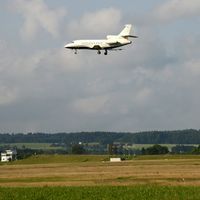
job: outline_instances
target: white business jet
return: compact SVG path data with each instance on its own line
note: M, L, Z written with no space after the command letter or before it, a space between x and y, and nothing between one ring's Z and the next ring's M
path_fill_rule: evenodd
M104 55L106 55L108 54L108 50L114 50L112 49L118 50L122 50L120 49L114 49L116 48L127 45L132 43L133 42L128 39L131 38L136 38L138 37L130 34L131 32L132 25L128 24L129 25L125 25L125 27L121 32L119 35L109 35L108 34L107 39L99 40L76 40L69 44L65 45L65 48L71 49L75 50L75 54L77 54L77 50L80 49L84 49L97 50L97 54L101 54L101 50L105 50Z

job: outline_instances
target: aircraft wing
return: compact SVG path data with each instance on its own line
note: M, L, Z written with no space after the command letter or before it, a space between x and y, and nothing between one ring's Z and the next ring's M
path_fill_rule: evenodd
M120 49L117 48L113 49L109 49L109 51L122 51L124 49Z

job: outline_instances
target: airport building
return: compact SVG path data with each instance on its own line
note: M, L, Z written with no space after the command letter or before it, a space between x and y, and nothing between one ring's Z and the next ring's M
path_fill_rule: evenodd
M5 150L5 151L1 153L1 162L7 162L11 161L16 160L17 154L16 150Z

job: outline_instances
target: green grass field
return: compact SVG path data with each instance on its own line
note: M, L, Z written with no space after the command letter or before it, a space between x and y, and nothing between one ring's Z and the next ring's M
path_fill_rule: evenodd
M11 165L24 164L42 164L59 163L74 163L91 162L99 162L103 161L108 160L108 156L106 155L70 155L35 155L37 156L32 156L26 159L14 161L15 162L10 163Z
M54 154L56 155L35 155L25 159L19 160L9 163L0 163L0 165L5 164L13 165L24 164L42 164L61 163L73 163L92 162L96 162L109 161L110 156L111 157L115 157L117 156L101 155L58 155ZM185 159L189 161L191 159L199 159L200 161L200 156L196 155L170 155L166 154L168 155L150 155L130 156L126 157L130 160L168 160Z
M93 162L98 162L109 161L110 156L111 157L115 157L116 156L102 155L59 155L56 154L52 155L36 155L26 158L27 159L18 160L8 163L1 163L0 161L0 166L3 165L14 165L33 164L44 164L63 163L74 163ZM168 155L149 155L131 156L127 156L127 159L130 160L170 160L185 159L189 162L191 158L192 159L200 160L200 156L196 155L170 155L166 154Z
M6 188L0 187L0 200L80 200L117 200L161 200L200 200L200 187L187 187L157 186L143 185L141 186L131 186L133 187L127 186L128 187L123 186L91 187L52 187L30 188Z

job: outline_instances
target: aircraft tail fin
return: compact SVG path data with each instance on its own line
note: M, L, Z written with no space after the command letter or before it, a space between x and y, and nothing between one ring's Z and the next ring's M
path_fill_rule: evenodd
M120 37L124 37L124 38L128 39L128 37L138 38L136 37L138 36L131 35L132 24L131 26L131 24L127 24L126 26L125 24L125 27L121 32L119 35Z

